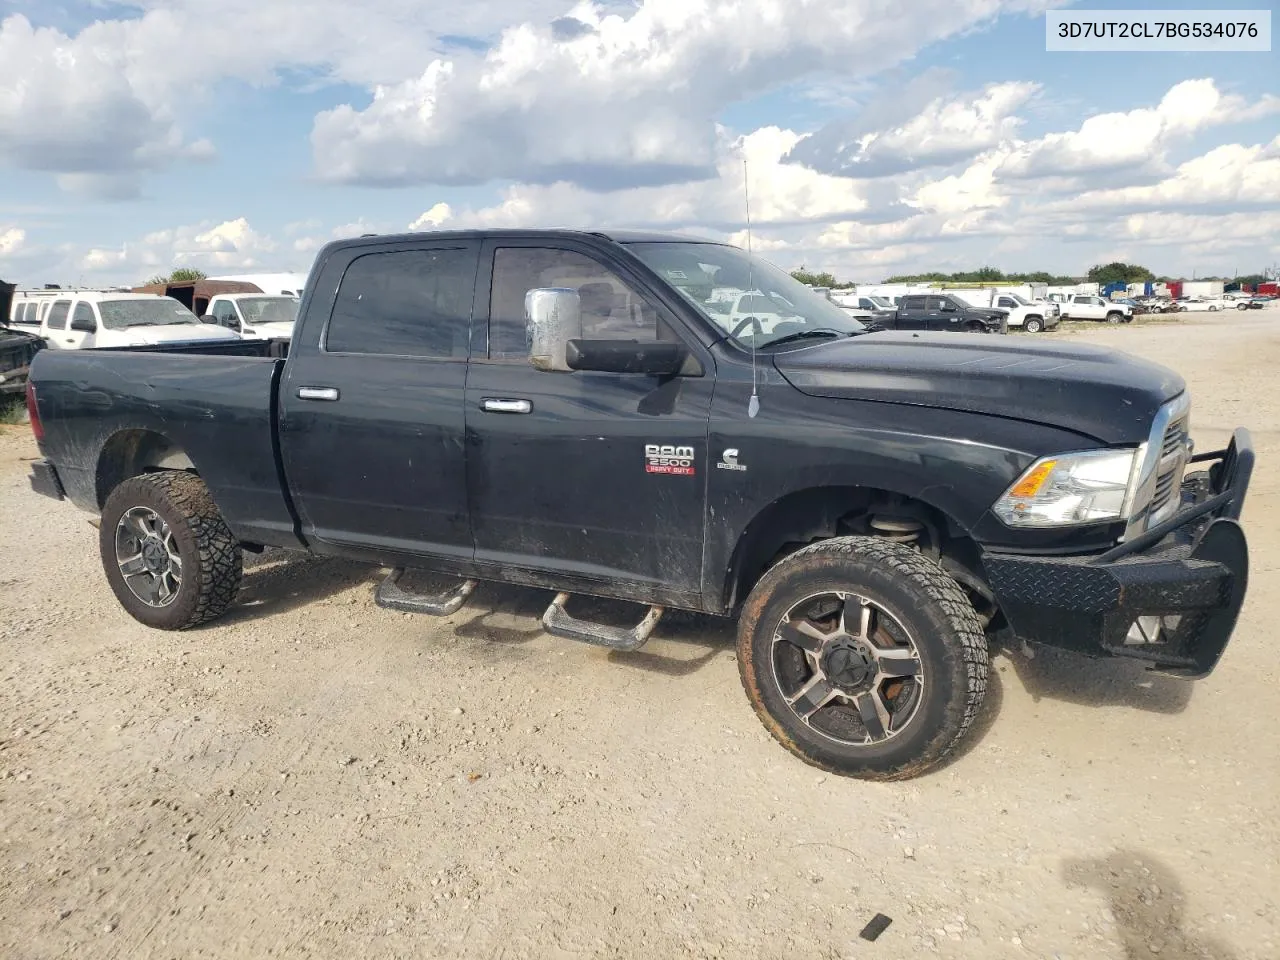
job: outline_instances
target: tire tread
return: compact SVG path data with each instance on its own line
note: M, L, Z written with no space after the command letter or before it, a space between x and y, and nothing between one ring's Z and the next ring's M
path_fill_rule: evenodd
M954 725L952 735L932 742L925 751L892 769L858 775L863 778L890 781L910 779L937 765L952 752L971 727L983 703L988 683L989 655L986 635L970 601L959 584L936 563L912 548L876 537L850 536L823 540L796 551L767 572L755 588L768 590L776 571L785 566L816 557L840 557L879 564L908 581L938 605L960 646L958 652L965 667L965 688L958 725ZM802 752L783 732L751 689L745 657L738 657L741 678L754 708L767 729L785 746L810 764L835 773L847 772Z

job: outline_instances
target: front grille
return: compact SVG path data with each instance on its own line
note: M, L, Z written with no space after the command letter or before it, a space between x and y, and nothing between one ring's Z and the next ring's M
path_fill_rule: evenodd
M1176 454L1184 447L1188 437L1187 426L1187 421L1185 418L1169 425L1162 442L1161 459L1163 460Z
M1161 452L1151 501L1148 510L1147 528L1157 525L1170 517L1178 508L1177 496L1189 453L1188 417L1184 416L1168 425L1161 441Z

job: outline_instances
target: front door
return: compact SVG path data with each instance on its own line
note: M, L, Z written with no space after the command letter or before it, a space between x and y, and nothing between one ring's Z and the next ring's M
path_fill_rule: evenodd
M694 598L700 595L709 409L714 380L709 357L702 357L703 375L662 378L640 374L539 371L529 364L524 313L525 292L533 288L572 287L580 294L584 339L680 340L678 320L650 296L625 264L607 265L592 248L569 241L490 241L482 251L479 290L489 290L477 307L477 342L466 387L470 503L477 563L563 573L602 584L601 592L612 596Z
M443 240L350 248L344 260L325 262L322 289L337 290L333 300L308 305L308 310L329 313L321 331L315 323L306 324L306 341L295 339L281 390L281 435L286 473L306 535L322 543L367 548L373 554L396 553L468 561L473 551L466 496L463 399L469 346L471 310L479 249L478 240Z

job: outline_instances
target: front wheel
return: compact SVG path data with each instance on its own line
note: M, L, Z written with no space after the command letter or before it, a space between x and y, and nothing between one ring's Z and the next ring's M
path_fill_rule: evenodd
M120 484L108 497L102 513L99 534L101 559L110 587L125 610L143 625L166 630L184 630L221 616L236 596L242 574L242 555L238 544L199 477L184 472L166 471L134 477Z
M797 551L770 569L751 592L739 623L737 646L741 681L758 716L777 741L806 762L835 773L871 780L902 780L927 771L946 756L971 725L987 689L988 653L983 627L962 588L935 563L909 547L875 538L842 536Z
M1042 321L1038 318L1033 317L1026 320L1024 324L1024 329L1029 333L1039 333L1044 329Z
M1106 315L1106 322L1113 324L1119 324L1123 319L1123 314L1118 312L1111 312Z

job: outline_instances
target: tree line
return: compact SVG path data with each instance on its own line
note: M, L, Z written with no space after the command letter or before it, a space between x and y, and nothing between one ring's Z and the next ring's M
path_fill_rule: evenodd
M1079 282L1082 278L1041 271L1007 273L995 267L985 266L976 270L951 273L935 272L896 275L886 278L885 283L978 283L1001 284L1042 283L1053 285L1067 285ZM1159 276L1145 266L1116 261L1092 266L1084 279L1104 286L1112 283L1171 282L1182 278ZM830 272L812 273L803 267L791 272L794 278L805 284L839 289L853 286L854 282L837 280ZM1253 286L1270 278L1260 273L1234 277L1199 277L1205 280L1219 280Z

